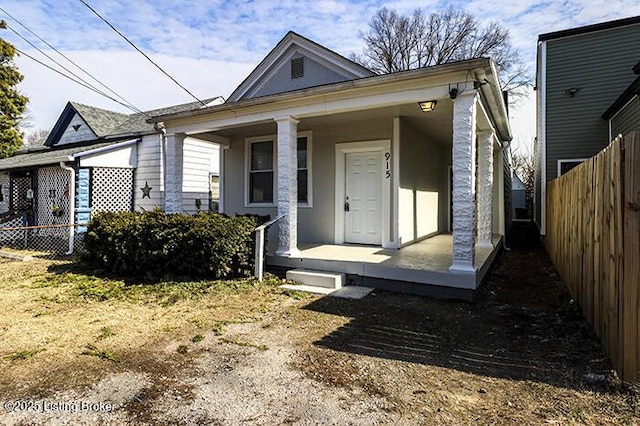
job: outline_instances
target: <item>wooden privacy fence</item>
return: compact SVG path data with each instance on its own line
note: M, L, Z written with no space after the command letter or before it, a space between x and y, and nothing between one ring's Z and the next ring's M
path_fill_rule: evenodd
M640 378L640 281L640 132L635 132L623 137L618 137L603 151L564 175L550 182L547 187L546 238L545 242L548 253L572 295L580 305L584 314L595 330L621 378L627 382L638 382Z

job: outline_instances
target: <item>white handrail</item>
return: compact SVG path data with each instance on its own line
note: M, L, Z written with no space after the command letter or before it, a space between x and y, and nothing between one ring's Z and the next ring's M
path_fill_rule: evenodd
M285 214L281 214L275 218L255 228L256 235L255 240L255 252L254 275L258 280L258 281L262 281L263 277L264 267L264 234L266 229L284 217L285 217Z

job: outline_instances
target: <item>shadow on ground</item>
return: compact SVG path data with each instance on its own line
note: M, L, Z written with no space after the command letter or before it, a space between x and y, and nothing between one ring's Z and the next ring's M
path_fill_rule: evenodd
M309 310L353 317L349 323L314 343L318 346L339 351L414 363L438 366L493 377L542 382L557 386L606 391L612 382L593 378L610 377L611 367L597 338L568 293L529 223L517 224L511 239L512 249L500 254L475 302L471 303L439 300L377 291L363 300L351 301L328 297L316 300L304 308Z

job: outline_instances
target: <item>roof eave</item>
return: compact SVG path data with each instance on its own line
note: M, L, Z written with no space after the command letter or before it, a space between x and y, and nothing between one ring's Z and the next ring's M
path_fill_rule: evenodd
M511 141L513 138L506 106L500 84L496 67L494 62L489 59L489 64L484 68L485 76L477 76L481 82L484 78L491 79L491 83L480 85L480 90L486 102L489 102L489 112L492 116L491 119L496 127L496 130L501 141ZM493 113L497 110L497 114Z
M625 90L609 107L601 116L603 119L608 120L612 118L626 105L636 96L640 96L640 75Z
M342 91L346 89L366 88L380 84L407 81L414 79L440 75L490 66L490 60L486 58L474 59L438 65L431 67L389 74L378 75L352 80L288 92L232 102L210 107L153 117L147 120L148 123L154 123L193 117L265 104L299 99L309 96L319 95Z

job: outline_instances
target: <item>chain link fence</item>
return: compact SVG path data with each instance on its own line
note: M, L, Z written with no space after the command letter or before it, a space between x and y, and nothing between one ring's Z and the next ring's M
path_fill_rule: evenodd
M36 252L46 255L53 255L58 256L75 254L80 252L83 247L83 234L77 234L75 230L78 225L61 224L37 226L22 226L23 218L18 218L2 224L0 228L0 249L6 249Z

